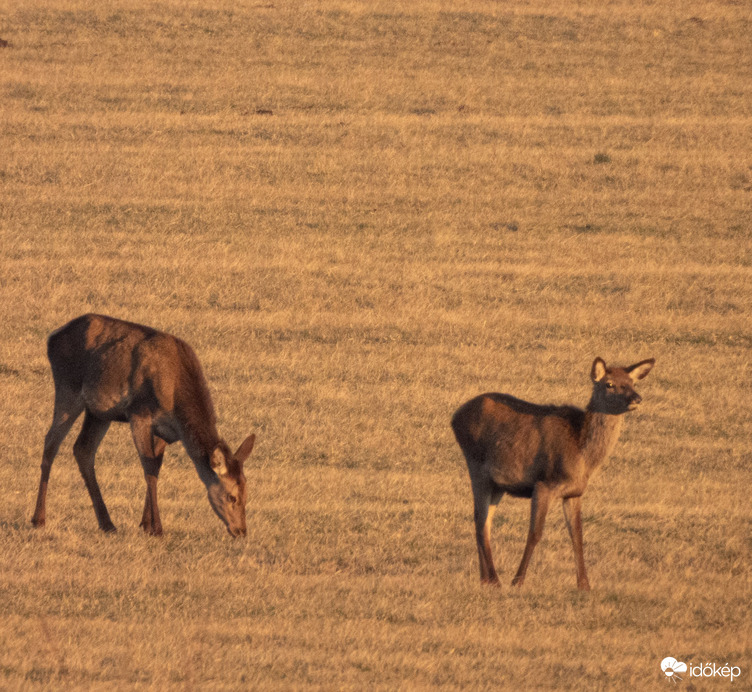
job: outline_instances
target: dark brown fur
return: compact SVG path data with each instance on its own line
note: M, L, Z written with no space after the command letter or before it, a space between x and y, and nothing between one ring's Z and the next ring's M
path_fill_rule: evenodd
M162 531L157 502L157 480L166 445L181 440L208 490L211 505L233 535L245 534L245 479L242 466L252 449L255 436L249 436L234 455L218 434L213 404L199 361L189 345L177 337L145 326L100 315L88 314L77 318L52 333L48 340L48 355L55 385L55 407L52 424L46 436L40 483L33 523L40 527L46 522L46 494L50 469L61 443L80 414L85 411L84 423L74 446L74 455L92 500L100 528L105 531L115 530L101 495L94 471L95 453L111 422L129 422L148 485L141 524L146 532L159 535Z
M580 499L594 470L607 458L618 438L621 426L621 414L636 407L641 399L633 388L634 382L646 376L654 364L653 358L626 368L607 368L602 359L596 358L592 366L593 394L585 411L569 406L544 406L530 403L505 394L484 394L469 401L459 408L452 418L452 429L467 461L474 498L474 517L482 583L498 584L490 546L490 530L494 512L503 494L532 499L530 528L524 554L513 584L519 585L523 583L531 555L542 534L545 518L550 501L558 496L562 501L576 559L578 588L589 589L582 548L581 511Z

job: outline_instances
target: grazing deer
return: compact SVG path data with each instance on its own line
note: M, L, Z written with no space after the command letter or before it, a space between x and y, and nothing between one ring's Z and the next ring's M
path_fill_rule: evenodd
M62 442L81 412L85 411L84 422L73 448L74 455L92 501L100 529L106 532L115 530L102 497L94 470L96 452L112 421L128 422L144 471L147 488L141 525L147 534L162 535L162 529L157 500L157 481L166 445L181 440L208 492L209 502L232 536L246 535L246 483L242 465L253 449L255 435L250 435L234 454L217 433L216 418L211 398L199 361L190 346L180 339L148 327L100 315L87 314L73 320L50 334L47 349L55 386L53 422L45 438L39 489L32 523L37 527L45 525L47 487L51 466Z
M481 583L499 585L491 553L490 534L494 512L503 494L532 499L530 527L522 559L512 584L518 586L523 584L532 553L541 536L550 502L556 498L562 498L565 519L574 549L578 589L590 590L583 555L581 512L581 500L590 476L610 454L619 436L623 413L636 408L642 399L632 385L649 373L655 361L648 359L625 368L607 366L601 358L596 358L592 366L593 393L585 411L571 406L536 405L505 394L489 393L474 398L458 408L451 422L456 439L464 454L469 471L474 501L475 532L479 557Z

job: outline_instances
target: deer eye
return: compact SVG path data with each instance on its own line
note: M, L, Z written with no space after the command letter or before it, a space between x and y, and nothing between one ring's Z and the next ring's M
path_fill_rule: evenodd
M606 381L606 388L609 389L613 389L614 387L614 386L613 382L608 381L607 383Z
M228 499L231 503L232 505L237 504L237 500L238 501L236 496L229 494L228 495Z

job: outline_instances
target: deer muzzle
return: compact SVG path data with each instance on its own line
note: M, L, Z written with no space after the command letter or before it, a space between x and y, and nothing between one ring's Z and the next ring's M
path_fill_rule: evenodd
M633 410L637 408L643 399L639 394L635 393L630 397L628 408L629 410Z

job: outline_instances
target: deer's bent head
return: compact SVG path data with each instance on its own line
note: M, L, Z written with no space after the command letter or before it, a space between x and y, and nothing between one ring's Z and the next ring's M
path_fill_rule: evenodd
M210 461L211 467L217 475L217 482L208 485L208 498L213 509L226 526L229 533L234 537L241 535L246 535L246 481L243 471L243 464L252 451L255 440L255 435L250 435L240 446L233 455L229 448L224 442L220 442L212 453Z
M591 400L588 408L594 412L616 415L637 408L642 399L633 387L636 381L644 378L651 370L655 362L653 358L641 361L626 368L618 367L607 367L602 358L596 358L593 363L591 374L594 386Z

